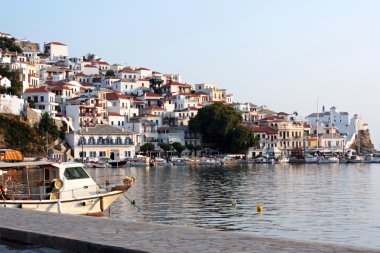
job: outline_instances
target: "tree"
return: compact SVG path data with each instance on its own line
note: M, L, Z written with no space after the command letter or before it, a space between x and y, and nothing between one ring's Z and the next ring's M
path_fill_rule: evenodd
M145 155L150 154L149 152L153 150L154 150L155 146L153 143L149 142L146 143L140 147L140 151L144 153Z
M190 132L200 132L203 141L213 145L215 149L222 151L228 151L231 145L230 141L228 137L231 133L237 126L241 124L243 120L241 114L231 107L220 103L210 105L206 106L198 110L198 114L190 120L189 125Z
M21 48L15 44L15 39L13 38L9 38L1 37L0 40L0 48L2 51L6 51L7 50L11 52L15 52L21 54L23 52Z
M194 149L194 145L192 144L187 144L186 147L190 152L190 157L192 157L192 154Z
M7 77L11 82L11 87L7 89L5 93L6 93L19 96L22 93L23 87L22 81L20 80L21 72L18 70L12 70L11 72L8 66L5 67L0 67L0 75L3 77Z
M242 125L239 125L231 131L230 132L228 136L228 139L231 144L229 149L227 151L235 153L244 153L246 156L248 151L249 147L255 147L259 145L259 138L255 138L254 134L253 133L249 128Z
M83 56L83 60L86 61L95 61L95 59L96 55L93 53L87 53L86 56Z
M107 70L105 74L106 77L114 77L115 75L114 71L112 70Z
M178 157L181 157L182 152L186 149L186 146L185 146L178 142L174 142L172 145L175 150L176 150Z
M169 162L168 151L172 150L171 149L171 145L166 143L162 143L159 145L162 150L164 150L164 153L166 161Z
M150 87L153 91L154 93L162 95L161 94L161 85L162 85L164 81L161 79L153 78L151 79L150 80Z
M50 143L56 140L59 136L59 132L58 128L55 124L53 119L50 117L49 113L46 112L42 114L41 117L40 121L38 125L38 130L42 133L48 133L48 142Z

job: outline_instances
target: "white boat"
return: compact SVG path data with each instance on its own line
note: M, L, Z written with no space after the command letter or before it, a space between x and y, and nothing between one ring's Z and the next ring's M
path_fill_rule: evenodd
M40 162L30 162L0 163L0 205L4 207L29 209L31 210L71 214L96 215L100 215L120 196L134 183L134 178L127 177L118 185L108 185L108 190L100 187L89 175L80 163L62 163Z
M320 164L334 163L338 163L339 161L340 160L336 157L332 156L329 157L319 156L317 160L317 163Z
M364 159L362 156L356 155L354 155L350 157L347 161L347 163L363 163Z
M209 159L202 159L197 162L199 166L200 165L221 165L221 162L219 160L215 159L211 159L213 158Z
M160 157L155 157L154 160L151 161L151 163L155 166L160 166L169 167L173 166L173 163L171 161L167 162L166 159L164 159Z
M279 157L276 162L277 163L283 164L284 163L289 163L289 158L285 157Z
M318 162L318 158L317 156L307 155L306 154L305 160L307 164L317 163Z
M149 166L150 162L149 163L149 158L145 156L137 156L133 158L127 158L126 161L126 165L129 166L133 166L131 167L138 166L143 166L141 167Z

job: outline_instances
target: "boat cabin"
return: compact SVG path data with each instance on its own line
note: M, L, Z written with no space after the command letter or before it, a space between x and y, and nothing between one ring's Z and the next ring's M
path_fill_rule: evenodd
M99 187L84 169L82 164L76 163L55 163L39 161L40 162L32 162L0 163L0 199L24 199L35 200L58 199L71 199L96 194L100 192Z

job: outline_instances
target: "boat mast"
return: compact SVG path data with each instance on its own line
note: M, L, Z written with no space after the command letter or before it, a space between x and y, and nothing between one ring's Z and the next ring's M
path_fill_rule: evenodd
M318 106L319 108L318 102L319 102L317 98L317 134L316 132L317 140L317 153L319 150L319 110Z

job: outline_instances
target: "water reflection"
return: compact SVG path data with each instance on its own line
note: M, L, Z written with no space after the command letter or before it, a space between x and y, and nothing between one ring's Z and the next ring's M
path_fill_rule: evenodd
M126 175L135 176L138 182L128 193L129 199L135 199L141 211L129 204L128 200L122 198L112 206L111 214L113 218L131 221L140 221L166 224L185 225L221 230L234 230L261 235L328 242L367 247L380 248L380 202L380 164L360 164L286 165L256 165L229 167L190 167L154 168L89 169L89 172L102 183L107 177L111 181L119 181ZM263 214L259 215L256 210L257 204L262 204L264 209ZM232 205L232 199L237 201L236 209Z

